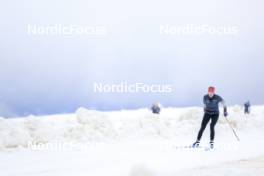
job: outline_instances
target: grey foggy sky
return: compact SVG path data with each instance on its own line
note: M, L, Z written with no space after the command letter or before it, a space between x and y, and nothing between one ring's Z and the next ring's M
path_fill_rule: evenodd
M43 114L73 112L80 106L104 110L145 107L154 101L159 101L166 106L188 106L201 105L201 98L209 85L215 85L219 94L223 95L228 104L240 104L249 99L255 104L263 104L263 68L264 62L263 55L263 20L264 14L262 1L254 0L230 1L226 0L220 1L156 1L130 1L112 0L84 1L80 0L72 1L54 1L50 0L42 1L16 1L1 2L0 11L1 26L0 41L1 50L0 55L0 116L9 116L35 114ZM120 83L121 81L167 84L173 85L174 92L170 94L96 94L92 91L94 82L113 83ZM108 33L104 36L28 36L27 31L27 24L47 25L58 24L69 25L73 24L90 26L101 25L106 27ZM167 36L159 34L160 24L176 26L183 26L189 24L199 25L208 24L214 26L238 26L239 32L235 35L171 35Z

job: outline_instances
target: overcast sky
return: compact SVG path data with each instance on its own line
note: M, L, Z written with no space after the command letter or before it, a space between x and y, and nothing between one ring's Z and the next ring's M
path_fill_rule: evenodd
M159 101L165 106L201 106L201 100L209 85L216 85L217 92L225 98L228 105L241 104L248 99L254 104L263 104L264 72L264 47L263 2L258 0L247 0L197 1L193 0L181 1L163 1L159 2L134 0L128 2L121 0L108 0L86 1L82 0L68 1L49 0L39 1L12 0L1 4L0 9L1 26L0 31L0 116L17 116L73 112L80 106L101 110L110 110L146 107L155 101ZM149 93L94 93L93 88L93 83L117 84L125 81L132 84L139 82L147 84L168 84L173 86L173 92L161 94ZM100 26L107 30L104 35L28 35L28 25L45 26L59 24L66 26L75 25L95 27ZM207 25L215 27L236 27L238 33L221 35L206 33L202 34L166 35L160 33L160 25L168 25L174 27L185 26L189 24L197 26Z

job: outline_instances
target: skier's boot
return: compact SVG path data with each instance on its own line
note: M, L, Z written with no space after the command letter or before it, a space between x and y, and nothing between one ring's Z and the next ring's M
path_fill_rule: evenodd
M210 141L210 148L213 149L214 147L214 141Z
M198 148L200 144L200 141L197 140L196 142L192 144L193 149L194 148Z

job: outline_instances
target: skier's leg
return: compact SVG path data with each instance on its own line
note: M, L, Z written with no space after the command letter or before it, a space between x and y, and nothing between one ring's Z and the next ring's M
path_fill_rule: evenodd
M203 118L199 132L197 138L196 142L191 146L193 147L198 147L199 146L202 135L210 119L210 116L209 115L205 113Z
M209 115L205 113L201 124L201 128L200 129L197 137L197 141L200 141L204 131L210 119L210 115Z
M219 117L219 114L215 114L217 115L213 115L211 116L210 131L210 139L211 143L213 143L215 135L215 129L214 129Z

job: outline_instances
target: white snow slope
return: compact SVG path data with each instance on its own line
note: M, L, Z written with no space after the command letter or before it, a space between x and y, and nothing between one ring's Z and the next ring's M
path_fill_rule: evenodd
M238 142L222 114L216 128L215 150L210 150L181 148L184 146L189 145L195 141L203 115L202 108L195 107L189 108L164 108L160 115L154 115L146 109L103 112L79 108L75 114L58 115L38 117L32 116L24 118L10 119L0 118L0 176L56 176L60 175L68 176L168 176L181 175L185 176L208 175L217 175L243 176L247 175L262 176L264 172L264 106L253 106L251 115L244 115L240 106L229 107L229 120L240 138ZM209 123L203 135L202 145L207 146L209 141Z

